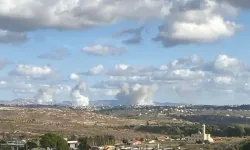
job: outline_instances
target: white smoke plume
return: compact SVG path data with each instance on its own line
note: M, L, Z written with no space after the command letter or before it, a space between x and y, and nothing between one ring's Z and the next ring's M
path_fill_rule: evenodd
M35 96L36 103L40 105L50 105L54 104L53 95L53 90L51 88L45 87L40 89L39 89L36 95Z
M77 107L84 106L88 106L89 104L89 99L88 97L83 95L83 92L85 92L87 87L86 88L86 84L83 82L78 83L72 90L71 93L72 105Z
M153 103L153 95L157 88L157 87L153 85L151 86L137 84L131 87L129 84L125 83L121 85L121 89L119 93L116 96L116 97L120 102L123 105L152 105Z

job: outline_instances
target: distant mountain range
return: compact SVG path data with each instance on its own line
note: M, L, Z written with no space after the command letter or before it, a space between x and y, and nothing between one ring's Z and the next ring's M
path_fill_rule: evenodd
M10 101L4 100L0 100L0 104L9 105L31 105L35 104L35 100L33 99L15 99Z
M4 100L0 100L0 104L9 105L32 105L36 104L34 99L15 99L10 101ZM90 101L89 104L91 106L119 106L120 104L118 100L97 100L95 101ZM166 102L162 103L158 102L155 102L154 105L159 106L178 106L183 104L178 103L174 103ZM57 103L57 105L66 106L71 106L71 102L69 101L62 101L64 102Z

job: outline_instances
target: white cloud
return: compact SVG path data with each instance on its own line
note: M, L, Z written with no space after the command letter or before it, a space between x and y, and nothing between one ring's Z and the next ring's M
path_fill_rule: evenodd
M10 75L18 76L22 76L32 78L46 78L51 77L53 76L55 72L54 71L51 67L47 66L38 66L28 65L20 64L18 65L17 65L15 69L10 72Z
M114 69L109 70L107 74L107 75L112 76L139 76L137 75L142 76L147 76L159 70L160 70L160 68L150 67L140 68L136 68L126 64L118 64L114 66Z
M235 34L240 27L237 23L226 18L225 13L230 14L237 14L237 8L250 8L249 0L223 0L219 1L211 0L187 0L183 1L159 0L140 0L138 1L132 0L60 0L51 2L47 1L38 1L24 0L17 2L14 0L1 0L0 13L0 42L5 43L18 43L27 40L26 32L41 29L56 29L60 30L69 29L84 29L97 26L104 25L114 24L120 21L134 21L145 22L151 20L162 20L165 18L165 22L159 29L159 34L156 39L156 40L160 41L167 47L175 46L181 44L193 44L210 43ZM90 46L83 50L87 53L96 55L119 54L124 51L123 48L110 48L113 49L119 49L119 52L112 52L106 49L108 46L99 45L99 47ZM136 29L130 29L119 32L118 35L131 34L133 36L127 40L122 41L127 44L133 44L140 43L142 39L141 34L142 28L138 28ZM44 53L39 56L39 58L48 59L61 59L61 57L50 53Z
M186 1L179 1L173 2L173 4L169 15L166 16L166 20L164 24L159 27L159 35L154 40L162 42L164 46L169 47L186 44L195 44L210 43L226 37L229 37L235 34L237 30L241 28L241 26L231 21L223 19L223 10L218 11L218 9L222 9L224 7L220 7L220 4L214 1L208 0L203 0L199 1L195 0L188 0Z
M214 82L217 84L225 84L229 85L233 83L234 82L234 78L233 78L229 76L217 76L215 77L214 78Z
M82 52L84 52L88 54L95 55L118 55L126 51L125 50L124 48L119 48L109 45L99 45L101 44L97 45L85 46L82 50Z
M103 73L105 69L103 65L99 64L101 65L98 65L90 69L89 70L86 74L89 75L99 75Z
M110 76L131 76L139 72L138 71L138 70L126 64L119 64L115 65L114 69L110 70L109 70L107 74Z
M102 89L105 91L105 89L118 89L121 83L129 83L129 88L124 89L131 89L137 84L145 86L156 84L160 87L166 87L166 89L172 89L165 92L167 96L171 91L171 96L175 99L185 102L191 101L192 102L204 102L208 103L209 96L214 95L216 100L220 100L223 96L225 96L222 101L226 101L227 98L231 100L243 95L247 95L247 92L249 88L244 85L250 81L250 73L247 65L239 59L235 58L222 54L217 56L214 60L210 61L206 61L198 55L194 55L187 57L177 59L171 62L166 65L162 65L158 67L151 67L137 68L131 65L121 64L115 65L113 69L110 69L106 75L108 76L108 79L94 85L93 88ZM132 99L131 97L127 96L128 97Z
M69 77L71 81L72 80L75 81L79 81L80 77L79 75L75 73L71 73Z
M69 0L47 1L36 1L24 0L20 1L10 0L1 0L0 13L1 18L0 22L2 22L0 28L7 29L15 31L23 31L39 29L43 28L68 29L73 29L86 28L99 25L112 24L117 22L121 20L146 20L158 18L162 18L168 11L168 5L165 1L145 0L136 1L132 0L108 0L110 1L102 0Z
M199 56L197 55L193 55L188 57L182 58L178 58L180 59L175 60L169 64L168 68L175 69L182 69L188 67L186 68L198 67L203 65L204 64L204 60Z
M209 63L205 66L205 70L215 72L213 73L226 74L236 74L240 73L245 70L245 66L243 62L240 60L236 58L232 58L226 55L220 54L213 62Z
M169 66L167 65L161 65L159 69L162 71L167 71L169 68Z
M174 70L162 73L158 73L154 75L153 79L155 80L172 81L179 81L181 80L186 81L197 80L201 79L205 77L205 72L201 71L193 71L189 69L176 69L178 70Z

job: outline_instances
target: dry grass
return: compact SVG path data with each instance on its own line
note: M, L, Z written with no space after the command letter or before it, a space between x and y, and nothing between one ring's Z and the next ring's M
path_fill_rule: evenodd
M53 132L64 136L75 135L90 135L111 134L115 136L120 139L123 138L146 137L147 133L136 132L132 129L124 129L114 128L115 126L132 125L137 125L146 123L140 120L119 118L115 117L102 115L90 112L87 112L79 110L75 110L63 108L34 108L12 107L0 107L0 133L6 132L19 134L23 134L27 136L36 136L43 133L49 132Z

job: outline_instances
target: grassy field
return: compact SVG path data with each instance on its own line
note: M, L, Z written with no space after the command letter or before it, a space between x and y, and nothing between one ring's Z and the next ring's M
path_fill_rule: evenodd
M63 136L78 135L83 136L94 135L107 134L111 134L117 137L118 139L125 138L145 137L149 134L145 133L138 132L133 129L121 129L115 127L126 125L136 125L145 124L145 121L133 119L127 119L98 114L91 112L87 112L79 110L75 110L63 108L34 108L12 107L0 107L0 133L10 133L11 135L15 135L32 136L36 136L42 133L52 132L59 134ZM156 136L160 136L158 135L150 134Z

